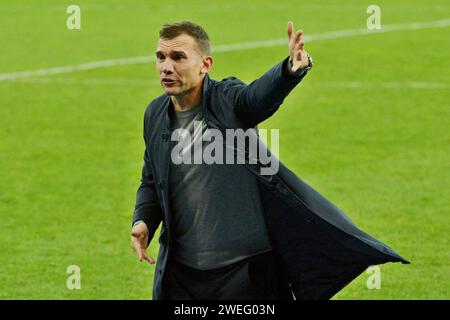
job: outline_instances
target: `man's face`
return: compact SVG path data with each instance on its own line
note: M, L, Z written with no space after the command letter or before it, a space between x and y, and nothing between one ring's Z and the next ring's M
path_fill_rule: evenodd
M209 70L208 63L204 63L205 59L201 55L194 38L186 34L182 34L173 39L159 39L156 52L157 66L157 70L159 74L162 87L165 93L172 95L182 95L188 92L201 83L204 75Z

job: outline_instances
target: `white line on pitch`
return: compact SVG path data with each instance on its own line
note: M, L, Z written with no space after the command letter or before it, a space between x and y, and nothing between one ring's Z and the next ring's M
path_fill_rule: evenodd
M74 65L27 71L24 71L0 74L0 81L11 80L36 76L45 76L49 75L71 73L80 71L124 65L142 64L152 62L155 60L154 56L139 56L126 58L96 61ZM370 35L389 32L407 30L414 30L432 28L440 28L450 26L450 19L432 21L386 25L379 29L372 30L364 29L352 29L335 31L309 35L304 36L305 42L321 41L326 40L349 37L364 35ZM225 52L276 46L286 45L288 40L284 39L276 39L224 45L218 45L213 48L213 52Z

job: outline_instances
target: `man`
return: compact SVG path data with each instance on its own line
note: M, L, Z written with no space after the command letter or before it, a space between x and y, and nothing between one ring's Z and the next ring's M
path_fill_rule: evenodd
M312 67L312 60L305 50L301 31L294 33L293 23L289 22L287 26L289 57L278 63L260 78L247 85L232 76L219 81L210 79L208 73L214 63L210 53L209 37L203 28L189 21L165 25L161 31L156 53L158 71L164 94L151 102L146 111L144 119L144 138L146 146L141 182L137 193L131 237L133 247L141 260L154 264L155 259L147 255L146 249L161 221L160 247L154 280L153 299L293 299L325 299L331 297L370 265L394 261L407 262L389 247L359 230L341 211L302 181L280 163L280 169L267 175L261 174L264 165L260 158L254 163L237 164L212 163L180 163L174 160L174 133L180 130L193 138L180 148L182 156L195 151L195 145L208 145L211 140L205 138L211 130L246 129L258 139L256 126L274 113L289 93L305 76ZM229 146L224 143L222 152L229 150Z

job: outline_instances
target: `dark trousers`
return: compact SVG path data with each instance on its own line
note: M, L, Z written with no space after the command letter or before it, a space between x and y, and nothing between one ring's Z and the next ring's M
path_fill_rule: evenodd
M169 262L164 278L163 289L164 298L170 300L264 300L268 299L277 300L292 300L293 296L288 282L286 273L283 269L279 258L273 250L265 253L253 256L221 268L209 270L200 270L194 269L174 261Z

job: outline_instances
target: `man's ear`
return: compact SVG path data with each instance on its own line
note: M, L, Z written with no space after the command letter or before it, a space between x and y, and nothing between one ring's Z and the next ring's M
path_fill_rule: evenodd
M202 67L200 72L201 74L205 74L211 70L213 63L213 58L210 56L204 56L202 62Z

